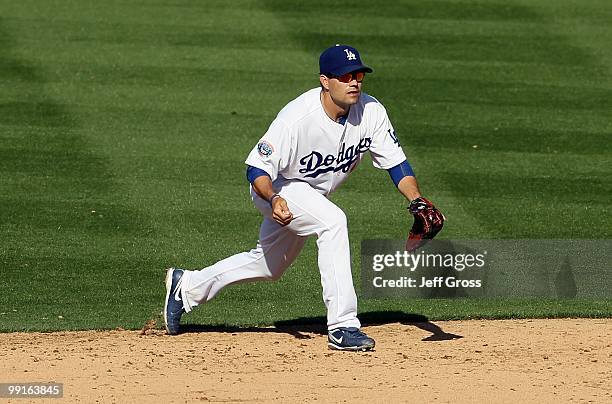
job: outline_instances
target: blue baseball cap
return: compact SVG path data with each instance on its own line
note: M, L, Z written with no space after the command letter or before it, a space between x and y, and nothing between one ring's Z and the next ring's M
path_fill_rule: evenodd
M321 53L319 60L320 74L339 76L356 71L364 71L370 73L374 71L370 68L362 63L359 52L351 46L338 44L328 48Z

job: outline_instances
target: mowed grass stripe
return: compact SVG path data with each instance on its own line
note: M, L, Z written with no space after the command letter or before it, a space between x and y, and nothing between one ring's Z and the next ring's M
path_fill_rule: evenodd
M600 155L609 156L612 151L610 144L605 140L610 133L603 130L596 132L592 132L570 128L555 130L547 128L537 128L525 126L506 127L502 126L468 126L452 125L445 124L433 124L415 127L407 137L407 143L417 146L464 151L471 150L500 151L553 155L561 153L574 156L587 155ZM547 142L532 141L535 139L547 139Z
M11 144L2 143L2 174L16 179L26 175L27 183L19 181L14 187L8 180L0 198L2 217L2 264L4 281L2 287L2 312L18 313L18 319L1 323L4 330L27 328L46 329L46 321L57 321L62 313L69 321L94 322L98 315L95 309L108 301L112 305L124 299L112 285L122 280L119 276L110 277L107 270L113 256L121 255L118 245L124 238L147 232L147 221L134 207L119 203L124 194L114 181L108 157L93 145L81 129L80 124L68 108L51 95L46 86L44 66L29 63L19 54L18 36L7 33L3 37L1 53L3 69L22 92L19 98L3 92L0 98L3 128L9 131L12 126L22 124L21 131L11 131ZM105 252L105 260L97 260L82 247L92 245ZM75 307L86 308L88 313L79 319L74 316ZM34 177L44 178L41 188L32 183ZM36 149L39 143L47 143L46 150ZM55 192L48 192L49 188L62 190L60 197ZM105 244L105 236L112 236L112 242ZM81 265L75 265L73 257L79 257ZM88 270L93 270L94 276L88 275ZM113 265L116 271L123 266ZM0 31L7 32L0 26Z

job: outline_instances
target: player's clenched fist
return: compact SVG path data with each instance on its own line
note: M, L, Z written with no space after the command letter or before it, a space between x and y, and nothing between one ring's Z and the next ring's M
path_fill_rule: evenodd
M272 197L270 201L272 208L272 215L274 220L283 226L289 224L293 218L293 216L289 209L287 205L286 200L279 195L275 193Z
M293 216L288 207L286 200L274 191L270 177L266 175L261 175L254 180L252 184L254 191L264 200L268 201L272 210L272 218L278 223L283 226L285 226L290 223L293 218Z

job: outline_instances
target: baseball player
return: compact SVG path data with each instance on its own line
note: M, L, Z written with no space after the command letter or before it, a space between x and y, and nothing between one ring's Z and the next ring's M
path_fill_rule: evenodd
M178 334L181 315L212 299L226 286L241 282L279 279L300 253L307 238L314 235L317 239L318 259L324 301L327 311L328 347L340 350L371 350L376 342L359 330L361 325L357 317L357 300L352 277L347 221L345 213L328 198L352 173L368 152L376 168L387 169L398 190L411 202L409 211L416 216L411 238L431 238L441 228L444 218L432 204L420 195L418 185L383 105L373 97L362 92L363 79L373 70L362 63L359 52L351 46L337 45L324 50L320 57L320 86L306 92L287 104L280 112L246 159L247 173L253 202L263 216L257 245L250 251L234 255L201 270L194 271L172 268L167 270L164 318L168 334Z

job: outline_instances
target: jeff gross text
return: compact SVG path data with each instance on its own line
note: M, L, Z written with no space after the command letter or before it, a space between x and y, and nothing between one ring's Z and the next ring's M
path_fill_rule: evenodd
M422 271L431 270L438 273L440 269L447 269L461 273L466 270L475 269L483 269L486 264L487 252L471 254L431 253L421 251L417 253L410 253L406 251L397 251L392 254L376 254L372 256L372 270L379 275L372 277L372 285L376 288L482 288L482 279L463 279L452 274L439 275L434 273L418 276ZM387 280L383 275L384 270L391 270L395 277ZM411 276L397 276L398 270L409 271ZM418 270L418 274L414 272Z

